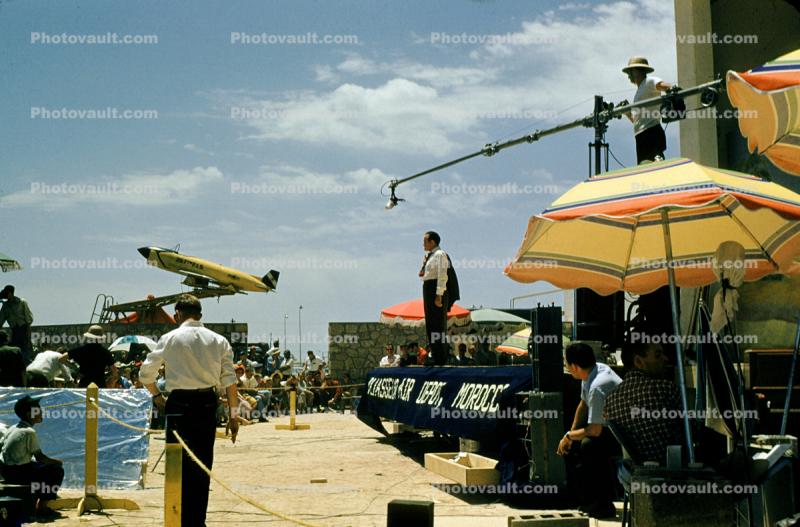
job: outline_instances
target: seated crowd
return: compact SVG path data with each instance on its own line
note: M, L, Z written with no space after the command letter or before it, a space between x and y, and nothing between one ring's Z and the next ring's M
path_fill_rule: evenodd
M434 364L429 360L427 350L421 347L415 341L398 345L395 353L395 345L389 343L385 347L385 355L381 358L378 367L387 367L428 366ZM483 353L474 345L469 346L463 342L454 347L450 346L451 352L446 362L446 366L497 366L499 358L494 354Z
M309 350L301 369L296 366L290 350L281 350L276 340L271 348L252 346L240 352L235 359L235 368L240 399L240 413L248 420L267 421L267 415L282 415L289 412L289 391L297 391L297 412L343 410L345 401L354 395L352 388L341 388L352 383L347 373L340 379L331 378L326 372L326 363ZM70 349L60 347L54 350L34 348L33 360L27 365L19 348L8 345L9 335L0 329L0 386L39 388L56 388L85 387L94 382L99 388L134 389L143 387L139 379L139 369L148 351L146 347L132 345L128 352L109 351L104 344L107 336L101 326L93 325L82 336L81 343ZM219 422L226 421L227 399L220 387ZM163 366L158 373L156 385L166 396L166 373ZM154 415L152 426L163 427L163 416Z

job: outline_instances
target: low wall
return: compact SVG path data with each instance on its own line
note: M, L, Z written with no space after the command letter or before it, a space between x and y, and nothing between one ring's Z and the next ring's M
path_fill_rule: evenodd
M69 349L85 343L83 336L90 324L63 324L61 325L35 325L31 327L32 344L43 349L55 349L61 346ZM101 324L108 337L106 344L110 344L119 337L130 335L146 336L156 341L164 334L178 327L172 324ZM247 323L204 323L205 327L224 336L235 346L247 344L247 335L248 327Z
M330 322L329 327L329 369L336 378L347 372L354 381L362 382L370 370L378 366L381 359L385 354L385 345L390 344L397 345L417 341L421 347L429 349L424 327L412 328L404 326L391 326L378 322ZM523 326L510 326L496 326L490 329L486 328L477 333L472 332L467 328L456 329L450 336L451 351L462 341L470 347L483 345L489 357L494 357L494 348ZM494 364L483 362L482 365Z
M367 372L378 366L380 360L385 354L384 348L388 344L398 345L412 341L418 342L422 347L426 347L427 340L424 327L414 328L399 326L391 326L378 322L330 322L328 331L329 335L329 366L331 374L336 377L340 377L344 373L348 373L354 382L363 382Z

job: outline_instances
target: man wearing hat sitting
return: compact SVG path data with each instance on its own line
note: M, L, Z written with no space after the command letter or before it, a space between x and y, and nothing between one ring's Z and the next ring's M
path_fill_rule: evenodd
M661 126L660 109L654 106L634 109L626 116L633 122L636 145L637 164L647 161L663 160L666 147L666 139L664 131ZM637 56L630 59L627 66L621 70L628 75L629 81L637 86L634 103L660 96L660 92L670 89L671 85L654 76L646 76L655 70L649 64L646 58ZM628 104L626 100L620 104Z
M86 343L69 351L64 355L79 365L81 378L78 387L87 387L93 382L100 388L106 388L106 367L110 368L112 375L116 374L115 360L109 350L100 343L106 341L106 335L102 327L98 325L92 325L83 336Z
M31 491L36 501L36 514L38 518L46 518L59 517L60 515L47 507L49 500L55 499L64 477L64 471L61 460L50 458L42 453L34 426L44 420L38 399L26 395L15 403L14 411L21 421L8 430L3 437L0 455L3 477L10 484L31 485Z

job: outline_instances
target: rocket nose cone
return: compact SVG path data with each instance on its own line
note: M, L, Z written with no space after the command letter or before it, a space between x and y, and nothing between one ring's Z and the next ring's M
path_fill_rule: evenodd
M138 251L141 255L147 259L149 257L151 250L149 247L141 247L143 248L139 248Z

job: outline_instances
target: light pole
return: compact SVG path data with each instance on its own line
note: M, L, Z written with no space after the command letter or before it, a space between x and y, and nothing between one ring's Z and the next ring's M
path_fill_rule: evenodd
M298 338L299 354L299 360L302 360L302 337L301 318L301 314L303 307L301 304L298 309L298 334L299 340Z
M288 349L287 346L287 326L288 314L284 314L284 349Z

